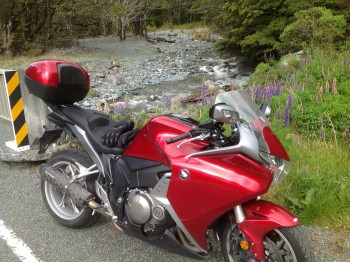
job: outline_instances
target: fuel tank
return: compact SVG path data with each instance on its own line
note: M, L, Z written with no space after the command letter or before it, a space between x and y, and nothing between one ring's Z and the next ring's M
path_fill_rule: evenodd
M132 143L122 155L130 156L153 161L161 163L170 166L173 158L182 157L199 151L204 147L208 145L206 142L194 142L189 144L192 146L187 146L179 149L176 147L178 143L170 144L171 145L166 144L166 140L172 137L185 133L198 123L194 120L185 116L175 115L166 115L162 116L159 116L152 119L142 128L134 139Z

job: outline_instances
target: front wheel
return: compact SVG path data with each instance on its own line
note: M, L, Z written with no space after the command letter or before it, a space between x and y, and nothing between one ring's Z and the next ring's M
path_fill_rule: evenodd
M265 261L272 262L278 261L279 262L311 262L315 261L310 244L305 235L301 232L299 227L296 226L292 227L288 227L276 229L265 235L264 244L266 257ZM228 223L225 228L222 235L222 242L221 242L223 254L226 262L244 262L249 261L251 262L256 261L249 250L245 251L241 246L241 243L244 243L245 239L242 233L240 232L235 224Z

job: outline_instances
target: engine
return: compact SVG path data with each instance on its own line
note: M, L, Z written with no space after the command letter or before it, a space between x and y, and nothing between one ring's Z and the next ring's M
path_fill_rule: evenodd
M125 206L125 210L128 217L132 222L143 226L144 233L151 234L156 234L160 233L167 228L174 224L174 222L165 207L158 201L151 196L146 190L134 189L129 191L126 202Z

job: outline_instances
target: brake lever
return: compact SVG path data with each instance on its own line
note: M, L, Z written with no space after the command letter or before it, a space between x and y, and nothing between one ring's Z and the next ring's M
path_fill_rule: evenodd
M210 133L205 134L203 133L201 134L200 135L186 140L177 145L177 147L178 149L185 144L189 142L195 141L199 140L197 141L202 141L210 137Z

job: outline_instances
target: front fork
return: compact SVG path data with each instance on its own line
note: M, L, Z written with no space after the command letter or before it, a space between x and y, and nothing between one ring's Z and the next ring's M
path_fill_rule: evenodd
M244 204L234 207L235 221L232 221L237 224L238 228L244 235L249 244L249 248L254 259L261 260L266 260L264 245L264 238L267 233L277 228L295 226L299 224L299 220L288 211L282 207L270 202L258 199Z

